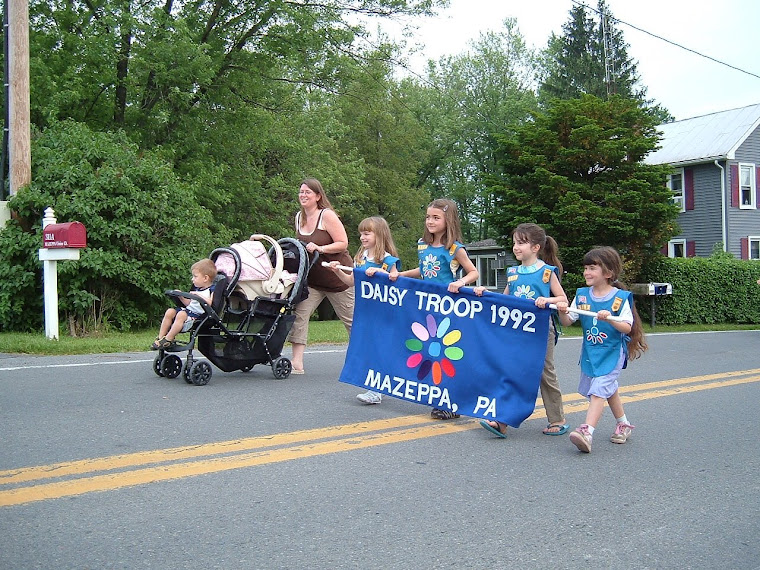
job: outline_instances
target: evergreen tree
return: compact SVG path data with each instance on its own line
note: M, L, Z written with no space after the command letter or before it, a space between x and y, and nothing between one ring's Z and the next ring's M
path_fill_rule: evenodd
M563 34L559 37L553 33L543 54L544 66L544 76L539 89L539 99L545 106L552 98L567 99L577 98L584 94L589 94L603 99L615 94L635 100L661 123L674 120L666 109L646 98L647 88L641 84L636 62L628 56L628 46L618 25L605 0L599 0L596 11L580 4L576 5L569 12L569 20L563 27Z
M606 96L606 86L603 81L604 75L603 45L600 40L595 21L587 12L586 6L576 5L570 11L569 21L563 25L563 33L560 37L552 33L544 54L546 70L546 75L539 89L539 97L542 102L546 102L553 98L566 99L578 98L583 92L602 98Z
M606 101L590 95L584 95L577 99L555 100L545 112L536 113L532 121L520 127L515 135L503 138L500 156L501 176L491 185L496 205L490 220L505 236L521 222L536 222L558 241L564 266L571 272L580 273L583 254L595 245L609 245L618 249L628 263L629 276L634 276L677 231L676 223L677 211L663 182L668 171L668 166L642 164L643 158L657 147L656 119L634 101L614 94Z

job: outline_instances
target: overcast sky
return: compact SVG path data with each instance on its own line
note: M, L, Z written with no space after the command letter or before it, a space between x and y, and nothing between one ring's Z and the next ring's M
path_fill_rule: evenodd
M760 0L725 0L719 3L696 3L692 0L608 0L607 4L615 18L709 56L760 76ZM619 23L629 50L627 55L637 61L642 83L648 88L648 96L666 107L677 120L753 104L760 103L760 79L714 62ZM570 0L450 0L450 7L435 18L421 19L416 40L425 46L424 55L411 59L413 70L422 72L426 60L466 52L470 42L489 29L498 31L505 17L514 17L527 43L535 48L543 48L552 32L559 35L574 3ZM597 4L594 0L586 4L596 9Z

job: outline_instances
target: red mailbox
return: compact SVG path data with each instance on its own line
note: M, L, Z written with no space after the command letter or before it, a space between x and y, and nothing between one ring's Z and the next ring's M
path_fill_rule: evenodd
M43 247L56 249L65 248L86 248L86 230L84 225L80 222L67 222L69 223L49 224L43 230Z

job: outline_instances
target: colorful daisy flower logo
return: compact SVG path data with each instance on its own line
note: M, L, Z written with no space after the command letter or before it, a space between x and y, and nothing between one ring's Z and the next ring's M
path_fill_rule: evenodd
M594 317L591 328L586 331L586 339L594 344L600 344L604 342L608 335L604 332L600 332L597 326L596 326L598 321Z
M410 368L417 368L417 379L421 380L431 373L434 385L440 384L444 374L451 379L455 376L456 370L453 363L463 358L464 354L463 350L455 345L461 338L461 330L449 330L451 322L447 316L437 323L433 315L427 314L426 323L414 322L411 327L414 337L407 340L404 345L413 353L408 357L406 364Z
M530 289L532 288L528 285L519 285L516 289L514 295L518 297L529 299L534 299L535 295L535 291Z
M432 254L428 254L424 259L422 263L422 271L424 278L433 278L437 276L441 268L440 262L436 256Z

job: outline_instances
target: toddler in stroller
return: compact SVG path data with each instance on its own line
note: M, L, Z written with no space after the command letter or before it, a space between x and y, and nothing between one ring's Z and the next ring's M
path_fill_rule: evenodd
M191 330L194 320L203 316L203 308L198 299L179 297L178 300L182 306L167 309L161 323L159 333L151 347L152 350L166 349L177 345L175 339L178 334ZM206 258L198 261L191 266L193 288L191 292L201 298L207 303L211 303L214 289L214 281L217 275L217 268L211 259Z
M188 384L203 385L208 383L212 374L211 362L225 372L239 370L248 372L257 364L265 363L270 365L276 378L287 378L293 369L290 360L281 356L282 349L295 317L292 313L293 307L306 293L307 262L308 254L301 243L290 238L284 238L277 241L266 235L253 235L250 240L214 250L209 257L215 263L217 274L211 303L199 301L204 314L195 320L190 330L190 339L187 344L159 347L159 353L154 362L154 373L173 379L183 371L185 380ZM167 290L166 295L174 299L189 298L194 294ZM196 360L192 354L197 341L197 349L209 360ZM187 351L184 367L179 355L173 353ZM259 240L267 241L272 245L268 252Z

